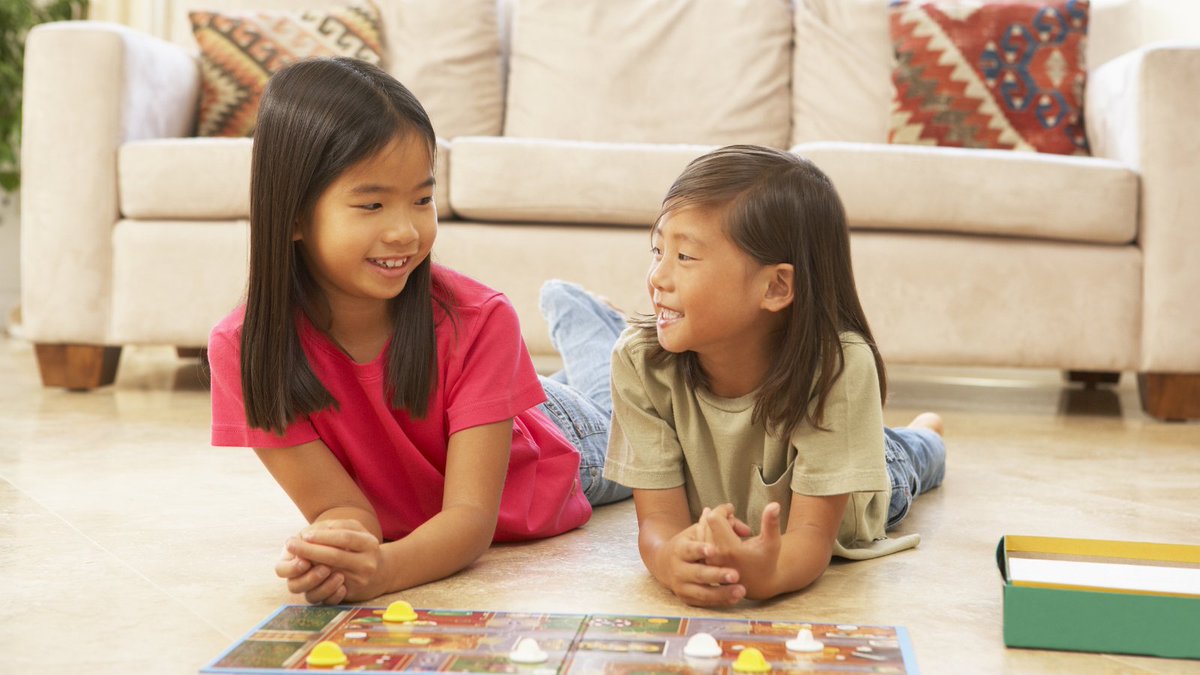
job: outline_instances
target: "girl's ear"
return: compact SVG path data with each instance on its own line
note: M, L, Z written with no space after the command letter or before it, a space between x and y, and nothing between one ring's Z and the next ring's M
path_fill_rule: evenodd
M787 263L780 263L766 267L764 271L768 275L768 285L761 304L762 308L772 312L779 312L790 306L794 300L795 293L794 282L794 265Z

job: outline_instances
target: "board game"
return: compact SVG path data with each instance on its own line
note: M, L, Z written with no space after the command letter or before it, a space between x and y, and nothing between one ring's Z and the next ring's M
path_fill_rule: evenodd
M711 675L745 672L796 673L918 673L908 633L902 627L822 624L793 621L617 615L550 614L489 611L414 610L406 606L406 621L383 620L394 608L352 606L284 606L203 669L202 673L272 673L312 670L415 672L648 675L685 673ZM702 659L691 646L704 639L714 648ZM808 651L795 652L797 633L802 632ZM333 665L314 665L331 652L336 656ZM523 658L532 649L535 663ZM745 659L754 656L756 669Z

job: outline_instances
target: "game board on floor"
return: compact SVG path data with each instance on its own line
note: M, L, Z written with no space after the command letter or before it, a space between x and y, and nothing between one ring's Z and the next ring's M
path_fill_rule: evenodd
M205 673L274 673L305 670L416 672L646 675L687 673L708 675L744 673L917 673L908 633L901 627L820 624L783 621L643 616L520 613L485 611L415 610L400 601L386 608L351 606L284 606L201 671Z

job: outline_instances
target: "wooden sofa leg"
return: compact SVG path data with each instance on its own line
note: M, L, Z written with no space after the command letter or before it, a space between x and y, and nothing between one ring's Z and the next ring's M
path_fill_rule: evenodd
M108 385L114 381L121 351L120 346L104 346L69 344L51 344L37 343L35 349L43 384L47 387L64 387L71 390L86 390Z
M1069 370L1064 373L1066 380L1073 383L1082 383L1086 389L1094 389L1101 385L1115 385L1119 383L1121 372L1095 371L1085 371Z
M1200 373L1139 373L1138 380L1140 394L1143 410L1149 415L1160 420L1177 421L1200 419Z

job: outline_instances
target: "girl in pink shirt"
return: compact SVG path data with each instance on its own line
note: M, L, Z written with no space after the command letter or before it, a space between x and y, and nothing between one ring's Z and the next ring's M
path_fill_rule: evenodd
M539 379L528 356L512 306L500 292L430 262L438 221L433 199L435 135L424 109L405 87L378 68L355 60L336 58L300 62L277 73L268 83L259 111L252 159L250 275L246 303L215 327L210 337L214 445L251 447L311 524L288 540L274 571L314 604L363 600L451 575L471 563L494 542L554 536L587 522L593 505L628 497L631 491L602 478L610 410L607 363L594 368L592 338L611 344L623 326L620 318L567 284L547 284L542 299L554 342L562 351L569 383Z

